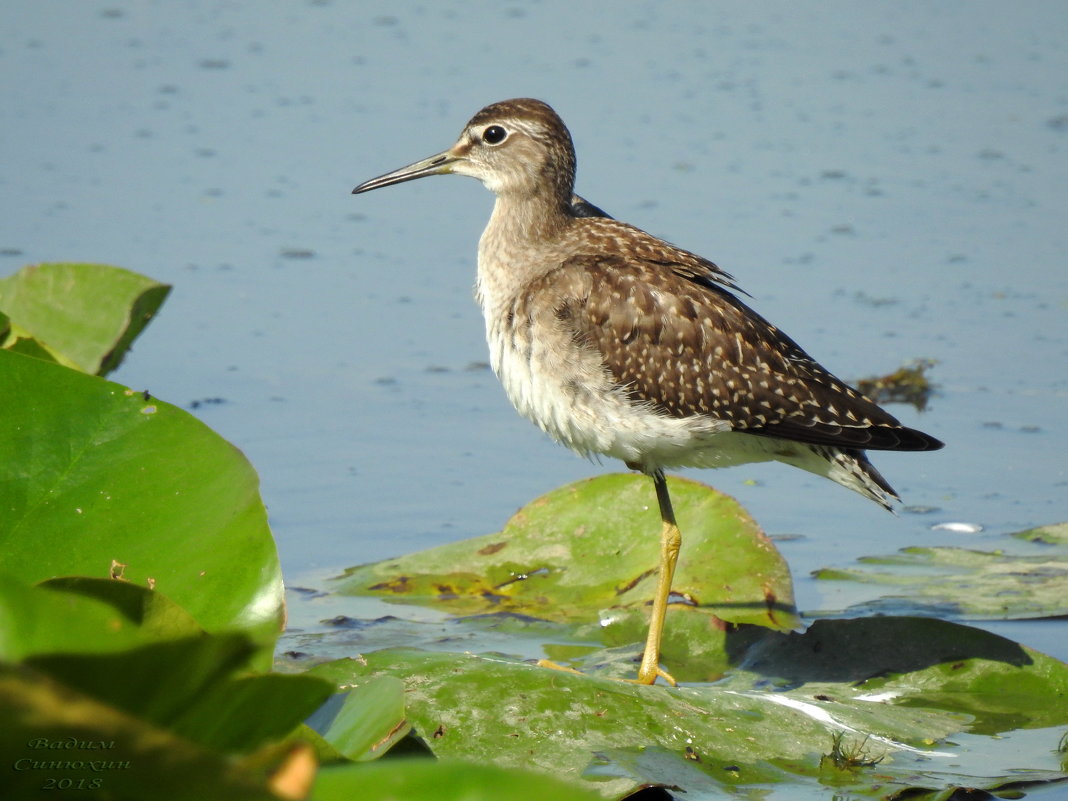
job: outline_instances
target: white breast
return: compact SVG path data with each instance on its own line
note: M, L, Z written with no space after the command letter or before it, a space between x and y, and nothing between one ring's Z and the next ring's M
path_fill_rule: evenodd
M590 352L578 357L572 343L565 333L535 322L527 335L525 331L504 331L505 318L486 316L487 338L493 368L510 400L519 413L536 424L556 441L587 457L597 454L652 468L695 463L695 451L730 428L726 422L695 418L679 419L632 402L623 391L614 385L596 355ZM729 455L708 453L696 460L713 467ZM572 357L562 362L561 353Z

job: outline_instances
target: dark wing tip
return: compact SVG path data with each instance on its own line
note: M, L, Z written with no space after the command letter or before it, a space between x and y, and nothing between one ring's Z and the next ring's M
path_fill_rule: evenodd
M942 449L946 444L938 439L918 430L905 428L904 430L909 432L920 444L916 447L908 448L908 450L925 451L930 451Z
M744 433L790 440L812 444L859 450L876 450L914 452L932 451L945 447L943 442L921 431L898 425L845 426L795 418L789 418L763 426L743 428Z
M943 442L921 431L903 426L896 427L876 427L870 429L873 438L872 443L864 447L870 450L885 450L917 452L938 450L944 447Z

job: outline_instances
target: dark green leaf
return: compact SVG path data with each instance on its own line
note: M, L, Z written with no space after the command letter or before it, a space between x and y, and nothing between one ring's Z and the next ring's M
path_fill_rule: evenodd
M246 752L286 735L330 696L332 685L309 676L243 675L257 646L245 635L230 634L189 638L156 643L114 654L57 654L29 657L26 664L76 690L206 746L223 751Z
M8 576L0 575L0 658L14 661L33 654L94 652L107 653L163 638L187 636L202 631L190 615L161 594L129 583L110 579L65 578L53 579L32 587Z
M312 794L312 801L394 801L474 801L481 799L503 801L603 801L603 796L570 783L528 771L510 770L490 765L453 761L441 762L423 759L411 759L403 761L322 768L318 776Z
M280 569L254 470L239 452L188 413L105 380L0 350L0 392L5 408L0 424L0 561L5 571L27 583L60 576L120 577L135 584L155 587L188 612L208 631L232 627L260 630L270 645L279 630L283 603Z

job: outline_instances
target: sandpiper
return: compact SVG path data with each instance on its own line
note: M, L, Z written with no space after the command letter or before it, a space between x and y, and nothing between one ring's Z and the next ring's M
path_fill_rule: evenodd
M360 184L353 194L431 175L456 173L476 178L497 195L494 209L479 243L476 294L484 315L492 367L517 410L556 440L582 455L611 456L652 477L662 520L660 564L648 635L636 681L651 685L659 677L675 682L659 663L660 640L681 538L674 516L663 470L679 466L720 467L774 459L822 475L889 508L898 495L866 458L864 450L928 451L943 447L940 441L899 421L815 362L795 342L743 303L732 277L715 264L613 218L574 193L576 158L569 130L550 106L535 99L514 99L487 105L466 124L457 142L446 151Z

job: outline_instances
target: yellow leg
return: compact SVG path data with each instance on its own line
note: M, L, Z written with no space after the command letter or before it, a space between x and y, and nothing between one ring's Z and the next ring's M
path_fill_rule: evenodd
M681 545L681 535L675 519L663 471L657 470L653 475L663 526L661 534L661 544L658 577L647 639L636 683L652 685L659 676L675 686L675 679L659 667L660 646L673 577Z
M681 545L681 534L675 520L665 477L658 469L652 476L655 487L663 525L661 533L661 544L657 586L655 592L648 634L637 679L625 681L652 686L658 678L662 678L674 687L677 681L659 666L660 644L664 629L665 619L674 574ZM559 665L549 660L538 660L538 666L575 673L580 671Z

